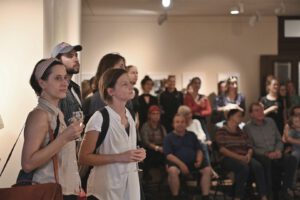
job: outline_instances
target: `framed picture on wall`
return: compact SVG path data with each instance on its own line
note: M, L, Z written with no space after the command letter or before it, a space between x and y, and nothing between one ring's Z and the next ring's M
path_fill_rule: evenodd
M173 74L171 73L166 72L164 73L148 73L147 75L153 80L154 84L153 88L151 92L151 94L153 94L155 96L159 95L163 90L164 92L165 86L165 84L167 79L170 74Z
M291 80L292 67L292 63L290 62L285 62L275 61L274 64L274 76L278 79L280 83L284 83L288 80Z

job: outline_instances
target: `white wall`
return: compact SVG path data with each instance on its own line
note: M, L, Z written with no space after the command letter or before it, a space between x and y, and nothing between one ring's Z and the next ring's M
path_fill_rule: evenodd
M139 71L139 81L146 74L150 73L175 74L177 77L177 87L181 89L182 85L182 74L188 72L202 73L203 78L202 93L208 94L217 90L217 73L236 72L241 74L240 89L246 96L248 103L257 99L259 94L259 56L262 54L277 54L277 21L275 17L263 17L261 22L254 27L250 27L248 21L248 17L170 17L161 27L157 23L157 17L97 16L83 16L82 29L82 44L84 48L82 55L82 73L87 74L95 74L98 62L103 55L110 52L118 52L127 58L127 64L132 64L137 66Z
M28 113L36 104L36 97L29 84L29 79L35 64L43 55L43 0L0 0L0 28L1 26L0 49L1 60L0 67L0 82L2 95L0 99L0 112L3 119L5 128L0 130L0 169L2 169L6 158L25 120ZM20 141L5 172L0 179L0 187L9 186L15 182L18 171L20 168L20 154L23 141L23 135Z

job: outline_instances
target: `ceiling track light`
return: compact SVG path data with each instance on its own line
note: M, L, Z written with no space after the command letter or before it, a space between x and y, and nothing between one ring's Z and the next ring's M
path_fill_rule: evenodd
M237 6L235 6L231 8L230 13L232 15L238 15L240 12Z
M261 15L259 11L255 11L257 12L249 18L249 25L252 27L254 27L257 23L261 21Z
M238 4L230 9L230 14L232 15L236 15L244 13L244 4L241 2L238 3Z

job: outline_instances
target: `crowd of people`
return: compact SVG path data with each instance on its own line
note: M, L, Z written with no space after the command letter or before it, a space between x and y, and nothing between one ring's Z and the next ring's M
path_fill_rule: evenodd
M158 168L165 170L172 199L181 199L180 184L183 177L199 177L200 188L203 200L210 199L211 181L213 176L217 176L212 166L211 151L217 151L212 147L214 143L220 156L221 167L234 173L233 200L244 199L246 185L250 181L254 181L261 200L274 199L293 199L297 178L297 170L300 157L300 100L291 81L280 83L273 75L266 78L266 95L260 98L258 102L250 103L249 110L250 120L244 124L243 119L246 112L245 96L238 91L238 77L232 76L218 83L218 94L212 101L200 92L202 82L199 77L192 78L184 93L176 89L176 79L174 75L169 75L159 93L154 96L152 92L154 84L153 80L147 74L141 81L141 92L136 87L138 76L138 67L126 64L126 60L122 55L115 53L106 54L100 60L94 77L83 82L81 88L72 80L72 76L80 71L78 52L82 50L82 46L63 42L55 45L50 58L40 60L34 68L30 79L30 83L38 97L38 105L28 115L24 132L25 139L22 154L22 170L26 173L33 173L33 181L41 183L60 182L65 200L72 200L86 194L88 200L136 200L145 199L142 184L143 179L151 179L150 168ZM58 179L54 174L53 156L58 160ZM82 112L84 117L78 119L74 113ZM143 171L143 175L139 176L140 167ZM84 166L90 166L88 171ZM210 123L216 128L211 128Z

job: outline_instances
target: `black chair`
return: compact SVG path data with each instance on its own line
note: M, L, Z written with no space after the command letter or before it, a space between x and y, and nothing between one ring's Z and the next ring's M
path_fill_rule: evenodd
M222 192L223 199L226 200L226 194L229 194L227 195L232 196L232 188L233 184L231 179L229 176L229 174L230 172L226 170L221 166L220 159L219 149L217 143L215 142L213 142L211 146L212 146L211 159L211 165L213 169L217 174L218 176L212 179L212 183L215 183L212 188L214 189L214 193L213 198L215 200L217 199L217 194L220 192Z
M192 171L189 176L185 176L181 175L180 177L181 185L181 192L184 198L185 199L190 200L188 199L194 200L201 199L201 195L200 183L201 173L198 171Z

